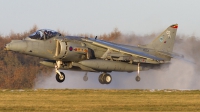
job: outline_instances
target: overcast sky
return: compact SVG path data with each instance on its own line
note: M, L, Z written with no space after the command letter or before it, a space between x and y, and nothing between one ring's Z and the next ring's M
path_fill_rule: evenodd
M9 34L11 30L17 33L29 30L33 25L37 25L40 29L46 28L56 30L60 29L73 35L75 34L86 33L98 35L111 32L115 28L117 28L125 34L134 33L142 35L145 34L150 34L153 32L158 32L163 30L172 24L177 23L179 24L178 34L192 35L196 36L200 36L200 5L200 0L0 0L0 34L4 35Z

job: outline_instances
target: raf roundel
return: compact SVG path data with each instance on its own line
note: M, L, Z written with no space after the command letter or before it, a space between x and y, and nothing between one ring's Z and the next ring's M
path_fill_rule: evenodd
M71 52L73 49L73 47L70 46L69 49Z

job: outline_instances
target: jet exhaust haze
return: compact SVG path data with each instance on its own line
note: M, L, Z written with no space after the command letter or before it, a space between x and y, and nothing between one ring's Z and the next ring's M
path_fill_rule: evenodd
M111 84L107 85L103 85L98 82L98 78L100 73L94 73L88 72L88 78L89 78L87 82L83 81L83 77L86 72L63 71L66 75L66 80L62 83L58 83L55 79L55 72L48 76L37 75L35 86L34 88L51 89L63 89L67 88L72 89L200 89L200 82L199 84L200 76L199 61L200 52L199 47L200 49L200 40L196 37L177 36L175 41L174 52L185 55L183 59L175 59L174 57L169 65L164 65L159 69L151 69L147 71L141 71L140 74L141 78L142 78L140 82L136 82L135 79L137 72L128 73L124 72L112 72L111 74L113 80ZM133 34L131 35L123 35L113 42L118 42L131 45L146 44L153 40L157 35L153 34L152 35L138 36ZM196 62L195 64L191 62L190 61Z

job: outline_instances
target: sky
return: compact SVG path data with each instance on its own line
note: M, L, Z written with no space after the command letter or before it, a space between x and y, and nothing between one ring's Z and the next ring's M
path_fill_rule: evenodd
M87 34L100 35L105 33L109 33L115 29L113 28L118 28L122 33L126 34L130 34L134 33L140 35L149 34L158 32L162 31L172 24L178 23L179 25L178 34L192 36L200 36L200 13L199 0L134 0L0 0L0 35L6 35L13 31L17 33L27 31L35 25L36 25L41 29L48 28L48 29L64 31L72 35L81 34Z

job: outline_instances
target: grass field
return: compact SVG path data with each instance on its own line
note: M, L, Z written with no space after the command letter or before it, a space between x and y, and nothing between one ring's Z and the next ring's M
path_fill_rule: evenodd
M81 90L65 89L63 90L0 90L0 111L59 111L89 111L93 112L110 111L116 112L117 111L200 111L200 91L198 90L189 91L173 90Z

